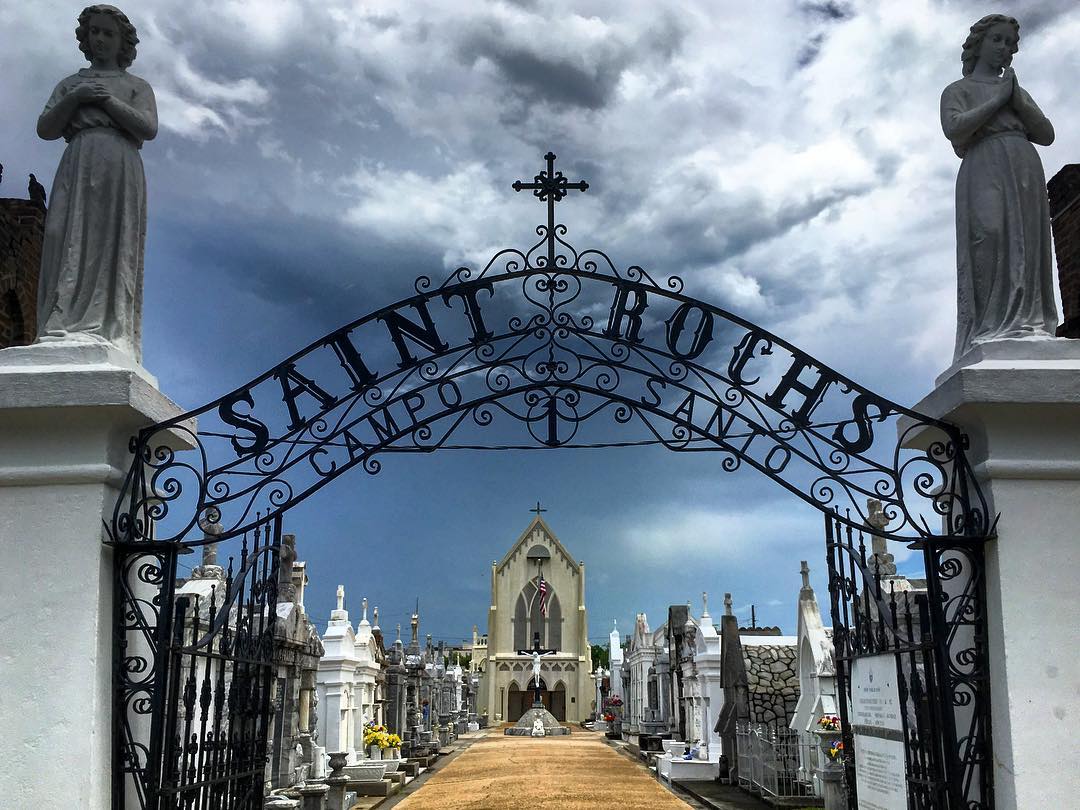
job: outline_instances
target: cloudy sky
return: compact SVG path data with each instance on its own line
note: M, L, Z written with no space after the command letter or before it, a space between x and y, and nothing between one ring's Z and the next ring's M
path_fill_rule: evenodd
M193 409L233 389L332 329L412 293L412 279L486 261L499 247L527 247L543 209L508 186L535 173L550 148L570 178L587 178L591 189L560 208L575 245L604 248L617 263L684 277L687 292L753 320L893 401L916 404L951 358L955 312L953 184L959 162L941 133L937 109L941 89L960 76L960 46L972 21L1000 8L972 2L690 1L350 2L339 0L147 0L124 7L140 33L139 57L131 69L155 88L162 130L143 150L150 192L145 311L145 363L176 402ZM793 632L800 558L810 560L819 594L825 593L820 515L750 470L726 476L709 456L640 449L532 453L446 453L392 460L378 476L347 474L287 517L313 575L308 607L322 625L341 581L354 609L363 595L380 607L383 630L403 623L419 597L424 632L455 642L486 621L489 567L528 524L535 501L572 554L587 562L591 636L604 637L615 617L626 632L640 610L659 626L667 605L712 595L715 615L727 590L745 619L753 602L760 620ZM31 170L49 187L64 144L35 138L35 120L56 81L84 65L72 35L78 8L69 2L0 0L4 27L0 195L22 197ZM1080 9L1073 0L1024 1L1006 9L1022 22L1016 74L1057 127L1057 142L1040 150L1048 177L1080 156L1080 109L1074 99L1080 72Z

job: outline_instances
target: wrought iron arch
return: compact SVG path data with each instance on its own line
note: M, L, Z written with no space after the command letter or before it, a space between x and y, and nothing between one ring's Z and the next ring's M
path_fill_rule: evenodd
M345 325L292 355L252 381L193 411L146 428L131 440L132 460L108 530L117 551L117 716L118 763L146 759L127 716L133 690L159 682L167 645L157 606L140 595L148 583L172 593L159 572L175 570L175 554L184 548L242 536L282 514L355 466L375 475L392 455L452 449L502 450L656 445L678 452L715 452L723 471L752 467L840 523L859 529L869 517L868 498L880 502L885 521L874 533L926 546L950 539L977 542L991 533L990 514L965 454L966 438L955 426L917 413L860 385L757 324L687 294L679 277L656 278L639 265L621 269L600 249L577 250L566 240L567 228L555 221L555 205L570 191L588 188L563 176L548 153L547 169L514 189L531 191L547 205L547 222L536 227L537 242L527 249L502 249L482 268L459 267L438 284L421 275L410 296ZM128 636L137 637L146 654L126 654ZM156 575L139 566L146 557Z
M306 347L247 384L194 411L145 429L132 441L133 462L115 512L111 533L119 543L186 541L195 527L213 525L219 538L241 534L269 515L281 514L354 466L375 475L391 453L458 448L498 450L655 444L680 452L718 451L725 472L751 466L805 501L857 528L866 520L866 498L881 500L888 520L883 536L909 540L939 536L985 536L989 530L987 507L965 456L966 438L952 425L919 414L855 383L779 337L729 312L685 294L677 276L658 282L640 266L619 270L602 250L578 251L565 240L566 227L549 223L529 250L503 249L483 269L459 268L438 286L425 276L415 281L415 295L354 321ZM175 453L177 433L196 446L192 453Z

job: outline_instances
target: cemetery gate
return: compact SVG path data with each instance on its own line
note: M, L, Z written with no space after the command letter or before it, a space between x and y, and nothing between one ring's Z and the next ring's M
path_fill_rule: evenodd
M955 426L926 417L866 389L763 328L684 293L679 277L656 279L639 265L620 269L602 250L576 250L555 218L555 204L588 184L568 181L550 155L533 181L512 184L546 203L547 217L532 248L500 250L483 268L460 267L440 283L420 276L410 297L343 326L223 397L182 416L144 429L132 441L133 461L109 528L117 559L115 762L116 808L257 808L256 774L265 755L276 572L281 518L287 510L355 466L373 475L401 455L445 449L489 450L657 445L676 452L712 452L724 472L753 467L826 515L837 661L845 679L860 655L886 649L900 664L916 718L905 743L910 808L990 809L988 704L981 546L992 530L988 509L965 455L966 439ZM926 607L902 610L850 537L870 530L881 541L905 541L923 550L928 577ZM220 589L186 606L175 596L176 555L206 543L244 543ZM224 686L201 692L198 678ZM965 583L959 602L951 586Z

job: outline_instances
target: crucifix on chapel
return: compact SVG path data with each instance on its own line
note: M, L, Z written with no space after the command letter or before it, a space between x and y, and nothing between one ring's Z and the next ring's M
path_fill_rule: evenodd
M541 647L540 636L539 632L534 632L533 639L533 646L530 648L517 650L517 655L523 655L530 656L532 660L532 666L534 690L534 699L533 708L543 708L541 692L540 665L540 657L557 653L558 649L544 648Z

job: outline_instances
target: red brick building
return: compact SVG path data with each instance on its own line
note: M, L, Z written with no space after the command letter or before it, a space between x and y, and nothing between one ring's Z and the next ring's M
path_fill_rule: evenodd
M1064 322L1057 330L1058 337L1080 338L1080 164L1070 164L1063 167L1048 183L1052 229L1057 260L1059 283L1063 308Z
M0 348L30 344L36 336L36 318L38 283L46 211L42 206L28 200L18 199L0 199Z

